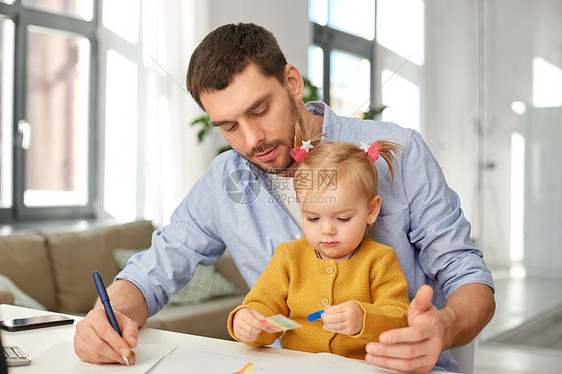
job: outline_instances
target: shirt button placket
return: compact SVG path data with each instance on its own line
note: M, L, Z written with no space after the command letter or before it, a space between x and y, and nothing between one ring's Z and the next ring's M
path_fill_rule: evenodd
M327 266L325 270L328 275L329 275L333 274L335 270L333 266ZM329 305L329 299L326 297L324 297L321 301L322 305L324 306Z

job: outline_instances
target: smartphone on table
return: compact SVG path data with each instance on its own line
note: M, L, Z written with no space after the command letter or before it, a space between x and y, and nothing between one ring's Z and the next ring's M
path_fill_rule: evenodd
M32 317L11 319L5 320L0 321L0 329L8 331L20 331L41 328L64 325L70 324L74 324L74 319L66 316L53 314L54 315L48 315Z

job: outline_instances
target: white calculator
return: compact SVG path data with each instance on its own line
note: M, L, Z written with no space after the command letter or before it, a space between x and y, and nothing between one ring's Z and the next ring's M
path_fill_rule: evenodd
M8 346L3 348L3 352L4 356L7 366L17 366L28 365L32 362L28 355L24 350L19 347L13 346Z

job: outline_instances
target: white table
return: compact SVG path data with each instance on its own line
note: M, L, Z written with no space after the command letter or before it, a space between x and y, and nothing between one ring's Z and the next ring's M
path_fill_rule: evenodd
M75 324L14 332L1 331L2 343L6 346L10 345L22 347L32 359L62 341L72 341L75 333L75 326L83 317L69 315L75 319ZM205 346L225 347L230 350L252 350L243 344L237 342L179 333L142 327L139 331L138 344L148 343L155 344L166 344L177 345L177 350L186 349L194 347ZM0 304L0 320L29 317L55 313L4 304ZM289 357L301 357L311 355L308 353L269 347L268 351ZM19 367L9 369L16 373Z
M252 348L238 342L217 339L148 328L139 329L138 344L161 344L177 346L175 352L203 347L208 347L226 352L230 355L239 355L245 357L250 357L254 355L266 354L273 358L282 362L292 363L301 358L313 358L314 354L278 348ZM28 367L16 367L10 368L10 373L37 373L44 373L44 368L39 365L33 366L33 358L38 356L62 342L72 342L75 331L74 325L59 326L15 332L8 332L1 330L2 341L5 346L11 345L23 348L30 356L32 360L32 365ZM10 305L0 304L0 320L29 317L53 313ZM111 372L111 366L105 365L96 366L97 372ZM380 373L379 369L368 365L373 373ZM72 316L75 320L75 325L83 317ZM297 369L291 373L306 372ZM353 360L363 365L363 361ZM329 355L336 359L340 356Z

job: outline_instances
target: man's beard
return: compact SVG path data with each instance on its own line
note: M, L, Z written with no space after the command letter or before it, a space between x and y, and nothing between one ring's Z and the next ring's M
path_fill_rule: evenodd
M295 126L302 125L303 120L296 103L293 97L288 93L289 105L290 103L291 116L290 120L293 125L288 127L289 133L285 139L278 139L274 141L260 145L246 154L239 154L244 158L254 164L259 168L268 173L280 174L286 171L293 165L294 159L289 155L289 150L294 147ZM284 145L287 149L286 153L276 155L282 159L276 161L272 160L264 162L254 161L256 155L279 146L278 151L282 151Z

